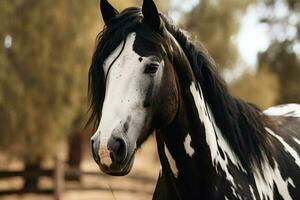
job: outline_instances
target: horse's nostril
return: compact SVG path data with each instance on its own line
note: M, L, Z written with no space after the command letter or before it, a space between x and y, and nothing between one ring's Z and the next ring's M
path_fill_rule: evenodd
M119 163L121 163L126 157L126 145L123 139L119 138L113 138L109 141L108 146L108 147L111 152L111 158L115 161Z
M100 159L97 153L98 151L97 147L95 146L95 142L92 138L91 140L91 142L92 154L94 159L96 163L99 163L100 161Z
M118 144L119 148L117 150L117 156L116 160L119 162L121 162L125 159L126 153L126 149L125 142L123 140L119 139L116 140L116 141Z

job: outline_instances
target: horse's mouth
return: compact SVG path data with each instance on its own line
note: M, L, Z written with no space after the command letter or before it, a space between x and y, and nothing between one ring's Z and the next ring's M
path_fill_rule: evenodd
M109 167L108 167L104 165L99 165L101 171L109 175L114 176L124 176L128 174L131 170L134 162L135 152L133 152L129 160L127 160L127 162L119 164L114 163Z

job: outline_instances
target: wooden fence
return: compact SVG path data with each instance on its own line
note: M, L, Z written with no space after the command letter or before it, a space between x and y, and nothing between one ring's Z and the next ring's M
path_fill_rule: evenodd
M10 190L0 190L0 196L6 195L19 194L25 194L29 192L39 194L46 194L53 195L56 200L61 200L63 195L64 191L69 190L95 190L93 189L102 190L109 190L106 188L83 188L85 187L79 188L67 188L65 183L66 177L97 176L104 176L98 171L84 171L77 169L68 169L65 164L61 159L57 158L55 160L55 165L54 169L45 169L37 171L32 172L18 171L0 171L0 180L5 179L17 177L50 177L53 181L53 189L38 189L34 191L26 191L21 189L17 190L14 189ZM138 176L130 176L126 178L135 180L146 183L152 183L156 181L153 178ZM120 190L120 191L124 190L129 191L128 189L114 188L114 190Z

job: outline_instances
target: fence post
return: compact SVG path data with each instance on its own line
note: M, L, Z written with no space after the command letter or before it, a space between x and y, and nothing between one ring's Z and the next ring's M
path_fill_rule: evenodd
M62 159L57 155L55 157L55 161L54 178L54 199L57 200L61 200L62 198L63 193L64 189L65 182L64 178L65 176L64 167L64 163Z

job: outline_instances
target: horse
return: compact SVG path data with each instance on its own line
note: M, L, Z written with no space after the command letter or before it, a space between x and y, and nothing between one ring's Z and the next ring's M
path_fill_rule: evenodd
M269 200L274 199L300 199L300 104L288 104L272 107L263 111L256 106L231 95L224 81L217 72L216 64L202 45L193 40L167 17L159 12L153 0L144 0L142 8L130 7L119 13L107 0L101 0L100 7L105 26L98 37L89 72L89 90L91 109L90 123L94 122L96 131L91 140L92 151L94 159L104 173L116 176L122 176L129 173L133 165L135 153L150 136L155 133L161 167L152 199L206 199L210 200L243 199Z

